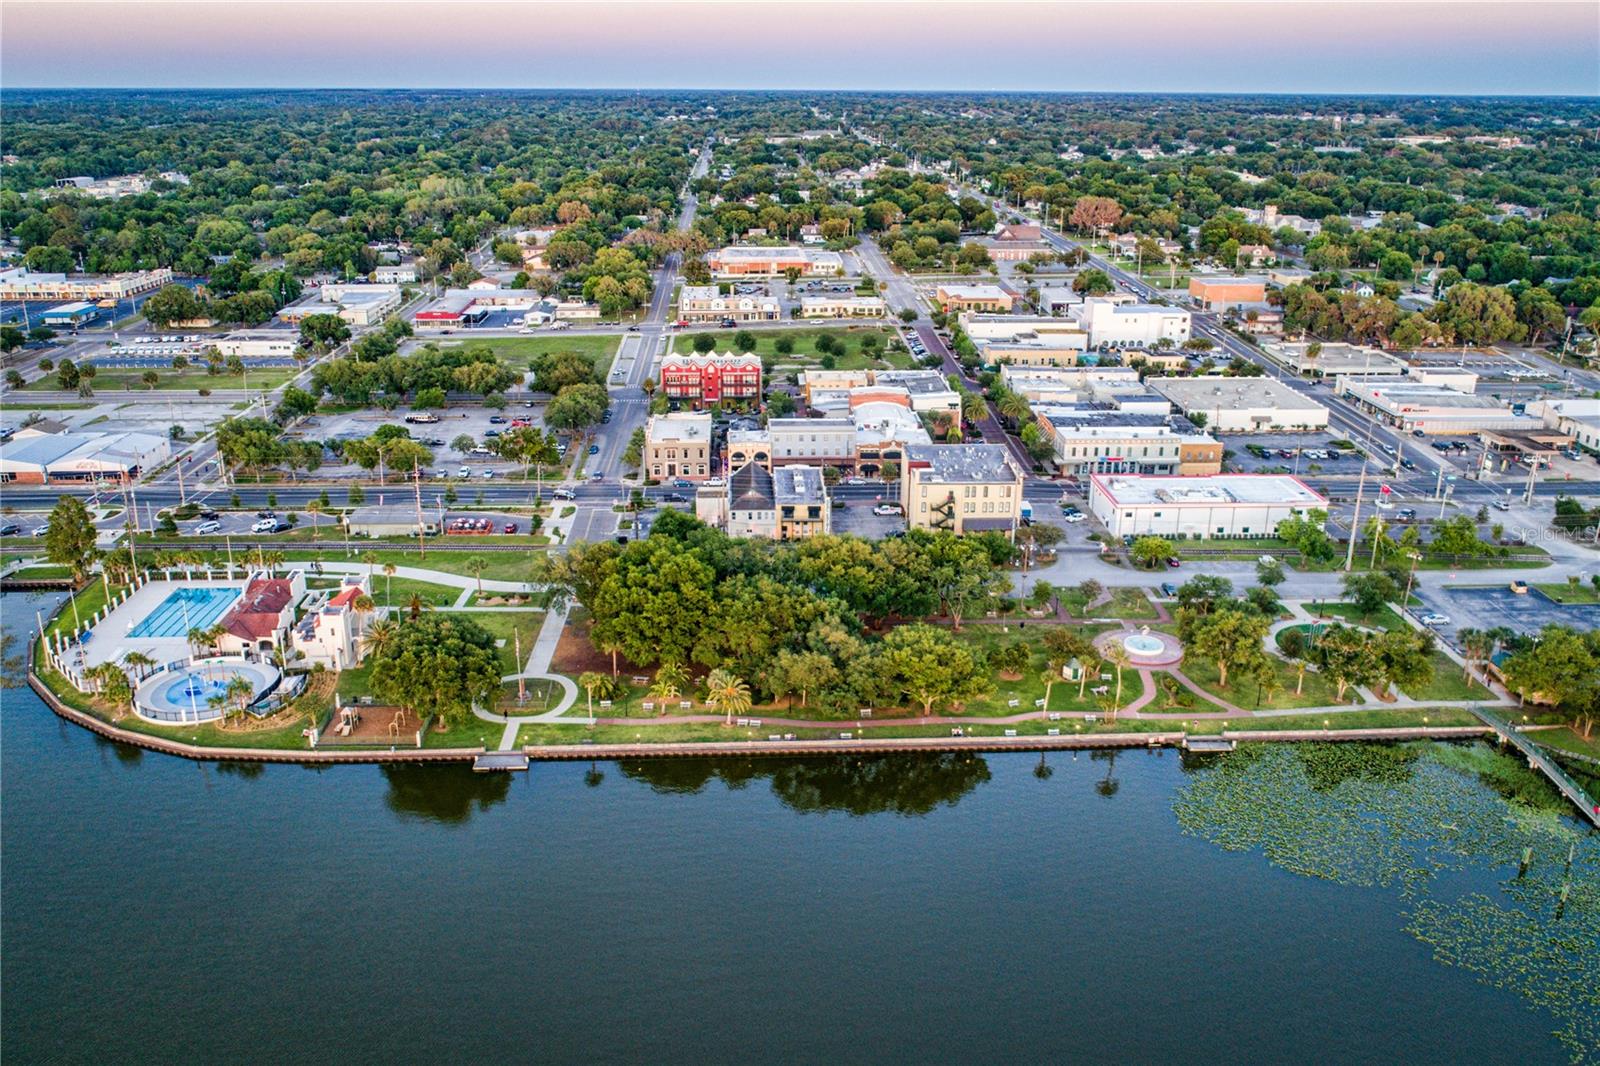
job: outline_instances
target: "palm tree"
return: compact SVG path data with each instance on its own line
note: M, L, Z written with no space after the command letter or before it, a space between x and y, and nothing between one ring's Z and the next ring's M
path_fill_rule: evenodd
M1083 699L1087 680L1093 675L1097 677L1101 666L1101 661L1095 654L1089 654L1080 661L1082 671L1080 675L1080 687L1078 696L1079 700Z
M399 624L390 619L380 619L367 628L361 638L366 656L377 655L394 646L399 634Z
M1046 669L1039 674L1039 679L1045 685L1044 712L1048 713L1049 703L1053 685L1061 677L1059 664L1052 660L1047 663Z
M190 627L186 634L186 640L190 648L191 658L198 657L198 652L206 644L206 630L199 627Z
M614 637L603 637L594 640L595 647L603 653L610 655L612 666L612 678L618 677L618 655L621 649L620 642Z
M236 675L228 681L224 689L223 696L233 703L237 716L243 716L254 694L254 686L250 681L242 676Z
M95 683L97 692L107 701L119 707L130 700L132 696L132 689L127 676L122 669L112 662L103 662L85 671L84 676Z
M588 710L588 717L593 718L593 699L596 691L602 689L612 680L601 673L589 671L581 673L577 679L577 684L585 690Z
M305 509L311 517L312 539L314 543L318 540L318 520L323 510L323 506L320 500L314 499L305 504Z
M1107 762L1107 773L1104 778L1095 785L1096 792L1103 797L1110 798L1117 794L1120 788L1120 782L1113 777L1117 753L1116 749L1093 750L1090 758Z
M368 614L375 610L376 606L375 602L369 594L363 592L353 599L351 603L352 609L363 615Z
M464 569L476 579L478 596L482 597L483 593L482 580L482 574L488 567L488 560L482 555L473 555L466 559L463 564Z
M397 568L393 562L384 562L383 567L386 577L386 586L385 607L392 607L392 578Z
M419 593L414 592L411 597L407 606L407 610L411 619L416 620L425 609L430 609L432 605L423 603Z
M734 715L748 712L752 705L751 694L748 684L728 671L720 668L710 672L706 677L707 703L724 711L726 715L726 725L732 726Z
M1129 659L1126 649L1117 644L1113 644L1106 649L1105 657L1116 669L1115 705L1120 709L1123 681L1123 670L1129 663Z
M368 579L369 588L373 577L373 573L378 561L378 557L374 551L369 550L362 553L360 557L360 561L369 566Z
M1464 629L1458 634L1466 661L1465 674L1470 687L1472 680L1472 667L1476 664L1485 664L1492 658L1497 642L1492 634L1486 631L1475 629Z
M146 670L155 666L156 662L152 657L140 652L134 651L126 653L123 657L124 664L134 668L137 678L142 679L145 675Z
M1026 398L1019 393L1007 392L1000 402L999 407L1000 412L1019 426L1031 416L1031 409Z

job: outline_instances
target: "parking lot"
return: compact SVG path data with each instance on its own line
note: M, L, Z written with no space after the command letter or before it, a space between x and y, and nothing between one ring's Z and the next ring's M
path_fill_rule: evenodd
M1418 596L1429 610L1436 611L1450 618L1449 624L1434 628L1453 642L1462 628L1489 629L1505 625L1525 635L1537 633L1545 624L1560 623L1583 631L1600 627L1600 605L1560 605L1532 588L1524 594L1513 593L1508 586L1480 587L1436 587L1426 581ZM1527 578L1530 583L1538 580L1536 573Z
M855 501L835 500L831 517L831 530L837 534L853 534L872 539L880 539L895 531L905 530L905 518L898 512L892 515L877 515L873 513L876 503L872 501Z
M1333 433L1265 433L1261 434L1225 434L1219 436L1230 455L1228 461L1241 472L1251 473L1271 472L1344 474L1360 474L1363 454L1356 450L1332 448L1331 442L1337 438ZM1266 451L1266 456L1262 457L1251 450L1251 445Z
M434 453L433 468L424 475L438 477L443 470L455 477L461 465L470 466L475 476L488 469L502 475L521 471L521 467L489 453L458 450L453 443L462 435L471 436L476 447L487 448L494 438L511 429L514 423L524 421L544 431L543 407L515 405L499 411L478 407L449 408L431 413L438 416L438 422L406 424L404 412L386 412L375 409L336 414L310 416L296 426L291 438L316 441L346 441L364 439L386 424L401 424L410 431L412 439L424 444ZM322 477L353 476L359 468L339 464L330 456L318 473Z

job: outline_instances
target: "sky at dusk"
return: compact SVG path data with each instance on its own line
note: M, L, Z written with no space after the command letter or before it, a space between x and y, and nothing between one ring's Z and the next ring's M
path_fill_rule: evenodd
M1265 2L910 3L747 0L737 3L692 3L302 2L147 3L8 0L0 7L0 78L7 87L389 87L1209 91L1600 95L1600 3Z

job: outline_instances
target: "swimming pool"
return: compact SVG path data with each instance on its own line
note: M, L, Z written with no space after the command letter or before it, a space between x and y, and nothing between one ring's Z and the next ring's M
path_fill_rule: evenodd
M240 595L240 589L225 587L201 587L197 588L181 588L172 592L126 635L133 638L163 638L184 637L191 628L206 629L220 618Z
M158 672L143 679L136 690L135 702L141 716L157 721L182 722L213 720L222 716L225 710L239 703L228 694L228 684L238 677L249 683L250 694L243 702L251 703L274 691L280 679L279 671L269 664L230 658L212 658Z

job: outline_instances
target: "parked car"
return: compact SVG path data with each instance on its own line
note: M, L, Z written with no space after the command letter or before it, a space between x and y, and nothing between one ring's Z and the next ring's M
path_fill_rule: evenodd
M199 536L214 534L220 531L221 525L219 521L205 521L196 526L193 531L193 535L201 535Z
M1434 613L1428 613L1420 616L1419 621L1426 626L1434 627L1448 625L1450 621L1449 617L1442 614Z
M50 527L48 522L35 528L32 532L31 536L36 537L43 537L48 534Z
M256 520L251 527L251 532L256 533L263 533L270 532L276 524L276 519L264 518Z
M0 536L13 536L21 533L21 526L14 523L8 523L0 527Z
M507 534L515 534L518 530L518 523L514 522L507 522L504 526L504 532Z
M566 488L557 488L552 494L552 498L558 500L575 500L575 494L573 490Z
M1078 523L1086 520L1086 516L1083 512L1074 510L1063 514L1063 520L1068 523Z
M500 415L492 415L488 420L490 424L505 424L507 421L507 417Z
M897 516L901 513L899 505L888 503L882 503L874 506L872 513L876 516Z
M591 444L588 450L588 455L597 455L601 449L598 444Z
M220 519L220 513L213 509L206 509L199 512L199 517L203 520L209 521Z
M688 497L681 493L673 492L669 492L661 495L658 499L662 502L671 503L678 503L687 502Z
M289 531L292 528L288 522L281 519L273 521L271 528L267 531L275 534Z
M469 468L465 466L459 468L457 476L461 478L468 478L471 476L471 472Z
M482 472L482 478L487 479L493 479L495 476L495 470L487 469Z
M269 509L258 511L256 514L258 518L270 518L275 517L274 511Z
M1172 598L1176 598L1178 590L1176 585L1170 582L1165 582L1160 585L1160 590L1165 597Z
M1166 561L1167 568L1175 569L1180 568L1181 562L1177 557L1169 557Z

